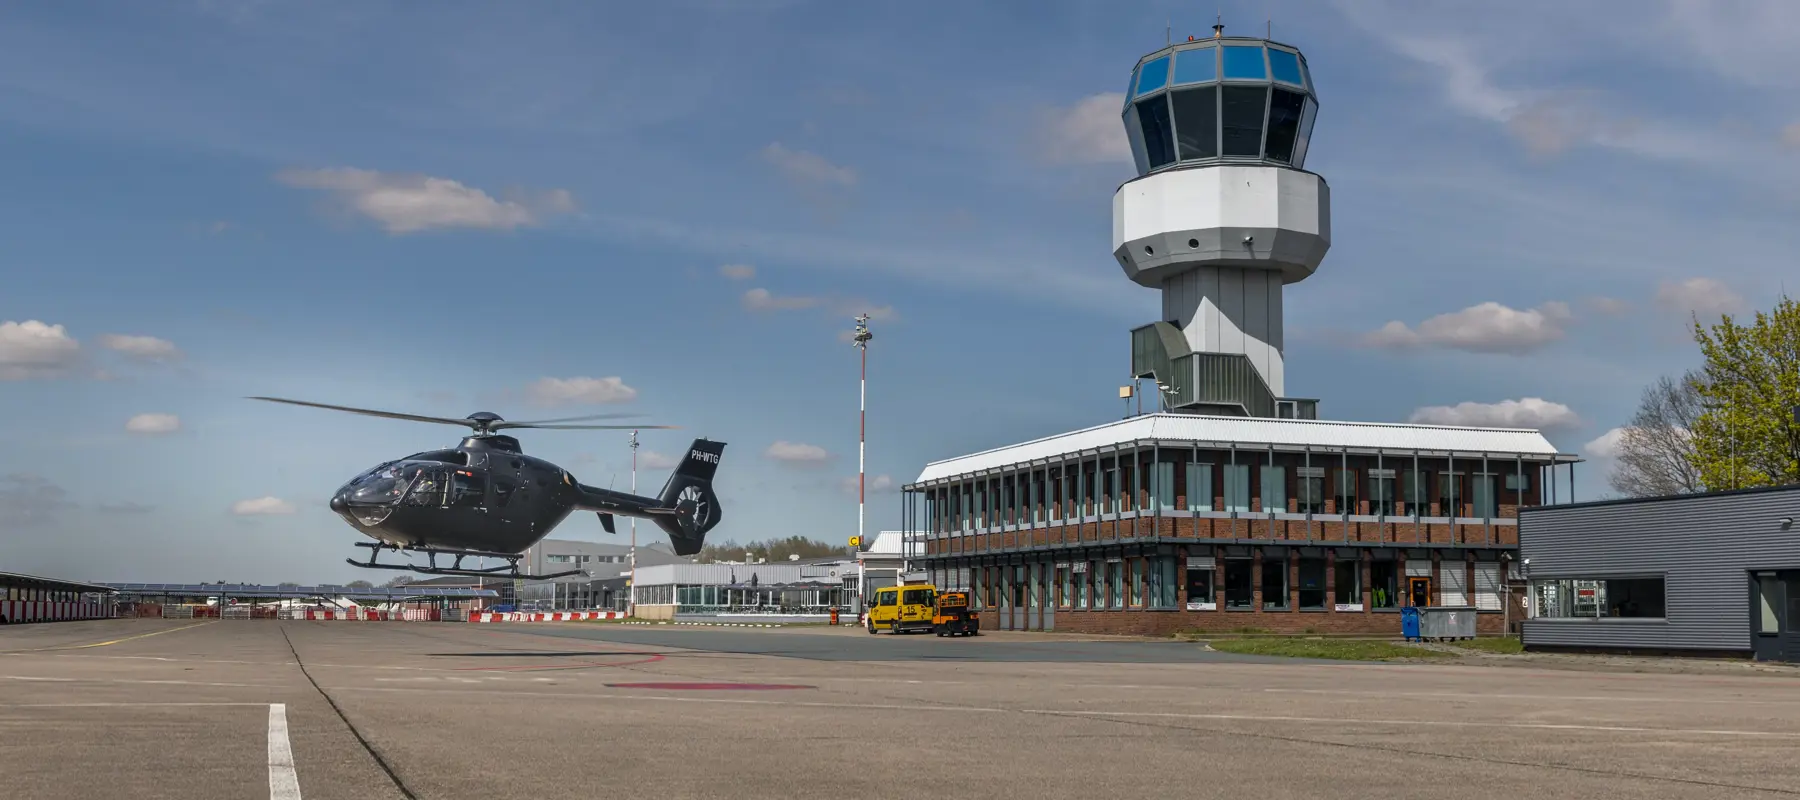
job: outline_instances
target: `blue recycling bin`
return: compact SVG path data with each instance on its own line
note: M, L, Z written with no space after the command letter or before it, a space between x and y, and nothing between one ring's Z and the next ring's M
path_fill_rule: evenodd
M1420 641L1420 610L1416 607L1408 606L1401 609L1402 632L1406 641Z

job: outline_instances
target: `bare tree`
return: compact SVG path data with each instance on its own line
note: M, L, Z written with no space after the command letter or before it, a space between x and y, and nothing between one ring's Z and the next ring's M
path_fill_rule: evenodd
M1691 433L1695 422L1705 411L1699 387L1705 378L1700 372L1690 370L1679 378L1663 377L1644 390L1639 407L1621 435L1614 467L1608 481L1613 489L1628 497L1638 497L1692 493L1705 490L1697 464L1696 449Z

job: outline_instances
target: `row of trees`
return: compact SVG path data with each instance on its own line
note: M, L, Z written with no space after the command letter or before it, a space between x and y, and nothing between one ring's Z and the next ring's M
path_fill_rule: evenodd
M705 545L695 558L701 564L724 561L742 561L748 553L752 561L765 558L769 562L787 561L792 554L804 559L853 555L853 549L845 545L836 545L796 535L788 537L744 544L728 541Z
M1702 366L1676 377L1664 377L1645 390L1636 413L1620 435L1610 485L1625 496L1646 496L1800 483L1800 304L1784 296L1772 312L1757 312L1748 324L1725 314L1716 325L1693 324L1693 335L1703 358Z

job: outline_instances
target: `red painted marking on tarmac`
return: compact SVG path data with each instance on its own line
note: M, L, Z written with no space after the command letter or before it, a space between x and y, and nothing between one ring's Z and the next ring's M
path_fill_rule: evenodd
M673 690L784 690L813 689L817 687L804 685L768 684L654 682L643 683L614 683L604 684L609 688L627 688Z
M454 668L454 671L543 671L577 669L604 667L620 667L651 663L663 660L667 657L658 653L645 658L632 660L613 662L589 662L554 664L537 664Z

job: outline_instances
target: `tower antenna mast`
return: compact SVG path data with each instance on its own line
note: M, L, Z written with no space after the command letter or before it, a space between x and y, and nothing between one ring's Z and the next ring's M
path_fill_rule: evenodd
M635 570L636 542L636 517L630 517L630 544L629 555L630 583L628 587L628 601L627 618L631 617L635 612L635 602L636 580ZM637 452L639 447L638 430L632 430L630 437L630 446L632 454L631 481L631 493L635 495L637 491Z

